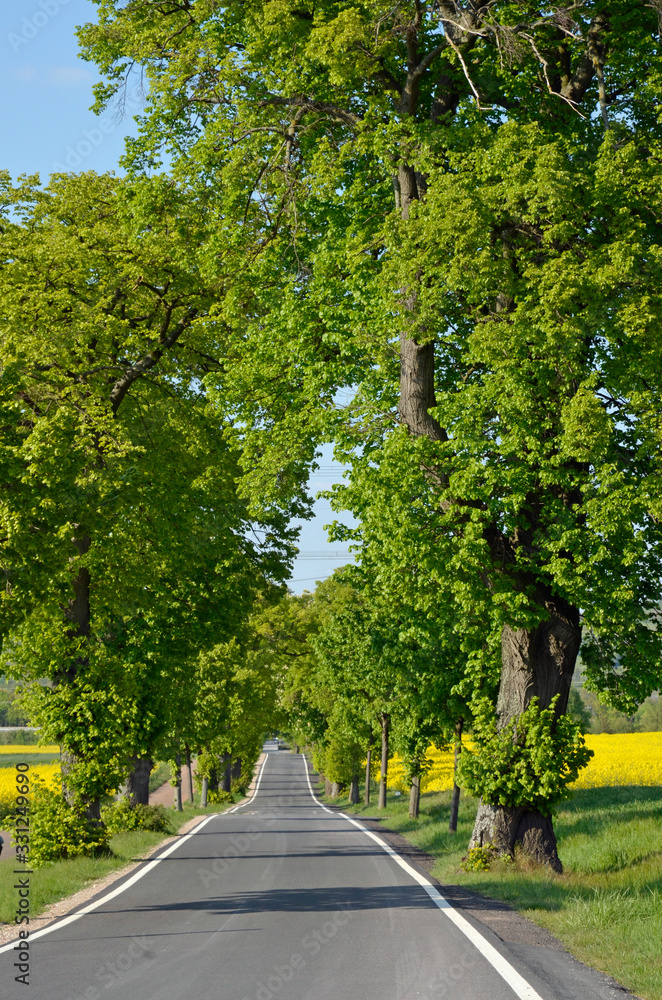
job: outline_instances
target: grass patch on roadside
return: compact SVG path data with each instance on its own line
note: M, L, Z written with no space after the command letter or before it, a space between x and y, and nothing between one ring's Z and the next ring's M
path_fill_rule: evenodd
M3 753L0 757L0 768L8 767L13 768L20 763L27 763L31 767L41 764L49 764L55 761L59 761L59 753L37 752L28 754L7 754Z
M210 807L203 809L186 804L182 812L168 811L172 834L151 832L141 830L119 833L110 838L111 854L94 858L82 857L57 861L36 870L30 876L30 916L36 917L51 904L75 893L97 880L152 851L168 836L175 833L192 817L222 811L224 806ZM13 923L17 902L17 893L13 887L16 880L14 869L18 867L14 859L0 860L0 923Z
M442 882L462 884L488 896L502 900L557 936L578 959L607 973L646 1000L662 1000L662 789L656 785L578 789L570 800L562 804L553 820L565 873L560 876L517 857L515 864L495 864L490 871L465 873L459 867L471 836L477 801L463 796L461 800L457 835L447 832L451 792L428 793L421 796L421 814L418 820L408 818L408 798L389 795L386 810L376 810L376 794L370 806L348 806L345 799L326 800L353 814L379 817L385 825L438 859L432 873Z

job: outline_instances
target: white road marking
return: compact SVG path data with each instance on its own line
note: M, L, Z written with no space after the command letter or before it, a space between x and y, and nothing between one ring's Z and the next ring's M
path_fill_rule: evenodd
M328 812L345 819L368 836L424 889L435 904L471 942L511 988L520 1000L543 1000L540 996L521 975L482 935L466 918L459 913L445 897L422 875L412 867L388 844L358 821L344 813L332 811L319 802L312 788L307 762L304 756L304 765L311 795L318 806Z
M210 820L216 818L218 814L211 814L195 827L193 831L177 839L170 845L157 857L149 862L118 888L113 890L102 897L73 914L56 921L44 928L30 933L30 941L50 933L76 921L82 917L92 912L107 902L115 898L137 882L155 867L159 863L189 839L199 832ZM0 948L0 954L16 947L18 941L15 939Z
M226 811L229 813L233 813L251 803L257 794L259 789L263 773L268 759L268 755L265 755L265 757L259 773L255 789L251 797L245 802Z

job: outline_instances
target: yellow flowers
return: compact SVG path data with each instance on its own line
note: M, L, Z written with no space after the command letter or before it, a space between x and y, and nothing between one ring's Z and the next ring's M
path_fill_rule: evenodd
M662 785L662 731L648 733L586 735L586 745L594 751L594 756L572 787L583 788L623 785Z
M17 793L16 782L17 772L15 766L0 767L0 821L4 818L11 816L14 811ZM31 766L27 775L29 785L36 778L42 779L50 789L59 789L60 779L60 763L57 761L49 764L39 764Z
M421 785L421 792L432 792L450 790L453 786L453 778L454 758L453 751L443 752L432 746L427 750L427 757L433 761L432 766L422 780ZM405 782L403 765L399 756L395 755L389 762L389 770L388 785L392 790L408 791Z
M0 745L0 755L4 754L21 755L28 755L50 753L59 753L59 746L54 744L41 746L34 744L23 745L19 744L12 744L8 745Z
M662 732L648 733L587 735L585 739L588 747L594 751L594 756L585 769L581 771L578 779L571 788L587 788L620 785L662 785ZM453 789L453 751L442 752L431 746L426 754L433 762L431 768L423 778L421 785L422 791L443 791ZM402 762L396 754L389 763L389 787L394 790L407 791Z

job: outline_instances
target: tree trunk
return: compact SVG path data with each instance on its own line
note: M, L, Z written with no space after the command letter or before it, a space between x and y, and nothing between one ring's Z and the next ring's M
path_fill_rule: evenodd
M409 814L409 818L418 818L419 814L420 798L420 776L416 775L412 779L410 791Z
M231 791L232 769L232 763L231 758L227 755L225 755L222 762L226 765L224 770L221 788L223 792L229 793Z
M64 611L65 618L68 624L67 633L70 638L88 640L91 628L90 591L90 570L86 567L80 567L72 583L73 594ZM61 744L61 772L63 796L71 806L79 799L74 786L68 779L69 774L75 770L77 758L73 752L67 749L67 734L63 733ZM73 683L81 670L89 665L89 658L83 654L64 663L55 675L55 685L59 686ZM80 538L71 538L72 542L80 557L90 550L91 538L85 535ZM85 804L89 819L99 819L100 809L98 801Z
M133 807L139 804L144 805L149 805L149 781L154 762L151 758L135 756L131 758L132 769L127 778L125 789L125 797Z
M338 782L332 782L330 795L334 799L338 797L340 793L340 787Z
M382 743L381 768L379 789L378 808L382 809L386 807L387 797L388 764L389 750L389 738L390 718L387 713L382 713L380 719L381 723Z
M332 787L333 787L331 782L328 778L324 777L325 787L325 797L331 797L332 791Z
M365 776L364 801L365 806L370 804L370 792L372 745L369 745L367 751L366 767Z
M353 764L352 776L349 795L349 804L353 805L358 804L360 800L359 787L359 764L358 760L354 759Z
M554 696L559 695L555 710L558 717L566 711L570 686L581 639L581 629L578 610L559 601L545 600L550 617L535 628L515 630L505 625L502 634L502 671L497 706L498 727L502 729L523 712L534 697L538 697L540 708L548 708ZM493 843L498 851L512 856L516 845L539 862L548 864L556 872L562 871L551 819L538 811L530 811L520 807L510 808L480 803L469 848Z
M457 832L457 825L459 809L460 795L460 788L457 783L456 778L461 751L461 738L463 727L463 719L459 719L456 723L455 730L456 735L454 749L454 783L451 804L449 822L449 832L453 834Z
M188 781L188 791L191 804L194 804L194 796L193 779L191 755L188 746L186 749L186 761Z
M232 780L238 780L241 778L242 764L242 758L237 758L232 765L231 776Z
M300 752L300 749L298 744L295 744L294 749L295 754L297 754L297 756Z
M208 797L209 781L208 777L203 777L202 781L201 790L201 796L200 805L202 808L206 808L208 804Z
M181 755L179 752L176 756L176 766L175 777L176 783L174 791L174 804L177 811L183 811L182 798L182 782L181 759Z

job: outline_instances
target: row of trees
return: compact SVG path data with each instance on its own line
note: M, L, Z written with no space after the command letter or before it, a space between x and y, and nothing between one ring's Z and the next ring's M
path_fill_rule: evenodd
M318 635L316 654L335 698L333 727L361 737L361 700L377 707L382 733L396 733L416 779L428 739L447 739L470 718L477 750L464 764L464 784L483 797L472 840L512 851L515 842L559 868L549 809L587 757L579 732L565 712L580 643L590 689L629 712L660 684L662 572L660 422L662 244L659 5L616 0L578 0L571 5L520 0L342 3L97 0L98 21L78 30L84 56L99 66L98 110L121 97L135 66L148 86L146 108L124 160L127 178L57 178L49 191L7 188L5 274L8 334L6 471L19 486L9 494L7 626L40 675L52 678L47 698L65 720L82 707L104 719L93 740L113 726L108 700L96 696L103 675L132 685L145 662L187 663L195 636L227 644L256 596L286 575L289 517L306 513L306 481L320 443L333 440L352 475L331 497L338 512L351 511L360 526L333 530L357 546L359 567L343 580L351 592ZM89 588L98 588L99 626L90 619ZM261 526L263 542L249 543L249 525Z
M108 176L57 177L46 190L30 179L14 186L4 177L1 290L2 305L2 496L0 500L5 586L0 611L4 669L28 688L24 703L47 741L61 744L67 798L85 801L91 818L99 818L99 798L127 780L133 801L147 802L149 775L154 759L178 759L202 752L243 759L248 770L256 757L274 698L268 671L255 655L252 619L277 595L292 552L286 511L273 508L253 518L237 490L239 452L228 417L210 405L204 375L223 364L223 327L201 323L212 311L220 287L196 278L194 265L204 207L166 180L127 183Z

